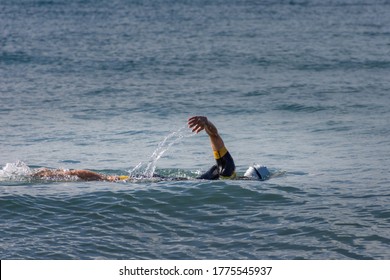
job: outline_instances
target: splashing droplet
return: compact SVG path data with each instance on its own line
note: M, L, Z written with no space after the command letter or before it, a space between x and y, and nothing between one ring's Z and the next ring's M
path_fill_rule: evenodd
M131 177L140 178L138 177L145 178L152 178L157 165L157 162L169 148L175 144L177 144L184 138L190 137L194 135L184 126L166 136L163 141L161 141L156 149L151 156L147 163L143 163L141 162L129 172Z

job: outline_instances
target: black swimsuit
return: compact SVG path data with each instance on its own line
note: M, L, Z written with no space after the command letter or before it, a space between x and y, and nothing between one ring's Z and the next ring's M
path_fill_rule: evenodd
M222 149L218 151L214 151L214 156L216 160L217 164L213 166L206 172L199 177L197 178L200 179L212 180L221 179L234 179L236 175L234 161L232 157L225 147L222 148Z

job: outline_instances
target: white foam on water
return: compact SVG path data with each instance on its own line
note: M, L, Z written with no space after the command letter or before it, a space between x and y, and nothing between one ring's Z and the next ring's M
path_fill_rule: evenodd
M0 171L0 180L15 180L22 179L31 175L32 173L31 169L25 163L21 161L18 161L14 163L6 163L6 164Z

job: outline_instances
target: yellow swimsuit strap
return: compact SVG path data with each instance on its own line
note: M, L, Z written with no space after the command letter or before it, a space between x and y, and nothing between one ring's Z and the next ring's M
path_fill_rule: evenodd
M224 147L217 151L213 151L214 157L215 159L219 159L221 158L228 152L225 146Z

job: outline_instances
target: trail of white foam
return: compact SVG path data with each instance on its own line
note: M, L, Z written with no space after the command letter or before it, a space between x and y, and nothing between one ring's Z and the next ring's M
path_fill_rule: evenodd
M173 132L166 136L162 142L160 142L158 146L149 159L147 163L140 162L136 167L129 171L131 177L135 177L152 178L157 165L158 160L162 157L164 153L168 151L171 146L180 142L185 138L190 137L194 135L185 125L178 130Z
M30 168L25 163L21 161L18 161L14 163L6 163L6 164L0 171L0 180L16 180L25 178L31 175L32 172Z

